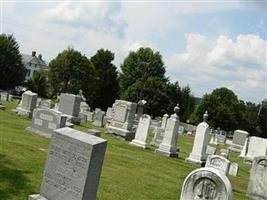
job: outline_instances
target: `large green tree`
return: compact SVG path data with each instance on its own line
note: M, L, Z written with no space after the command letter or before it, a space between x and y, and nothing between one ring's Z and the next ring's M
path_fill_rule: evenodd
M15 86L19 85L24 81L25 73L25 68L23 64L22 63L22 59L19 50L19 46L15 39L12 35L1 34L0 37L0 78L1 76L0 83L0 88L3 89L10 89L14 87Z
M92 103L92 99L94 95L95 81L97 78L94 66L88 58L72 48L69 48L58 54L56 58L52 60L49 64L49 73L53 94L65 92L76 94L78 93L80 89L82 90L84 95L87 99L87 103Z
M121 66L120 83L122 90L122 92L126 92L129 86L130 86L136 82L139 81L145 82L149 77L157 77L161 79L165 79L165 69L164 64L162 60L162 57L159 52L155 52L150 48L141 48L135 52L130 52L128 56L125 59L122 65ZM142 96L142 94L139 95Z
M260 132L259 136L267 138L267 99L266 99L264 100L263 100L260 106L258 114L258 120Z
M206 94L196 108L194 113L191 119L195 123L202 121L203 113L207 110L209 114L209 118L208 120L213 127L216 128L220 127L222 129L229 131L237 129L242 125L240 125L244 118L244 114L245 106L244 102L238 100L238 98L233 91L229 89L222 87L224 88L220 88L213 90L212 94Z
M94 108L100 108L103 110L105 110L114 103L116 98L118 98L119 90L118 73L116 67L112 62L114 59L114 53L108 50L101 49L100 48L95 55L91 57L91 61L94 65L97 75L98 79L97 80L97 85L96 90L93 101L91 106Z
M48 82L47 77L47 71L42 70L41 70L34 71L33 76L33 77L28 80L26 84L29 90L30 90L37 93L42 97L47 97Z

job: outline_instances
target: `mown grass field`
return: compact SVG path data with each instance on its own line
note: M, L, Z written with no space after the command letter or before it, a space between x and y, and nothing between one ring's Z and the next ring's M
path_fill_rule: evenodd
M110 135L104 135L104 129L100 129L102 132L102 137L108 140L108 144L101 176L97 197L100 200L175 200L179 199L184 178L198 166L186 163L185 159L191 151L193 140L192 136L180 136L178 140L178 144L180 148L179 158L167 158L154 153L154 148L144 150L129 145L127 141L123 141ZM0 200L27 200L29 194L39 193L40 185L45 164L49 140L40 136L25 131L25 128L31 124L31 120L17 116L8 110L15 107L16 103L2 102L6 107L6 111L0 111ZM234 200L243 200L250 199L245 195L247 187L250 165L244 163L234 154L230 154L230 160L239 163L240 170L237 177L229 177L233 187ZM92 127L90 124L83 124L80 126L75 126L76 129L85 130Z

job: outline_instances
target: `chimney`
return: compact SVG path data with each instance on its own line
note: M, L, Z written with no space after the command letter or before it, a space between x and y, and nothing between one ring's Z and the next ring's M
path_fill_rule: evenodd
M39 54L38 57L41 61L42 59L42 54Z
M32 57L35 57L36 55L36 51L32 51Z

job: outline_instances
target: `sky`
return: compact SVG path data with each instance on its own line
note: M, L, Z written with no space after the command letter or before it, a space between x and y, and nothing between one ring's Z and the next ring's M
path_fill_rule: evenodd
M1 33L13 34L20 46L20 53L30 54L33 50L42 55L47 62L56 57L58 53L69 47L72 47L88 57L92 56L101 48L108 49L115 53L114 64L120 69L121 64L130 51L135 51L141 47L149 47L161 53L166 69L166 74L172 82L178 81L181 86L189 85L194 95L200 97L207 93L211 93L215 88L226 87L234 91L241 100L258 103L267 98L267 1L255 1L221 0L213 1L209 0L201 1L143 1L139 0L123 1L24 1L0 0L1 10Z

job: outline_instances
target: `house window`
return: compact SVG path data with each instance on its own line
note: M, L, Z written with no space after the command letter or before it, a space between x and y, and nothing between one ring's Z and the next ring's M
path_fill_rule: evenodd
M29 69L27 69L26 76L28 76L29 78L31 71L30 69Z

